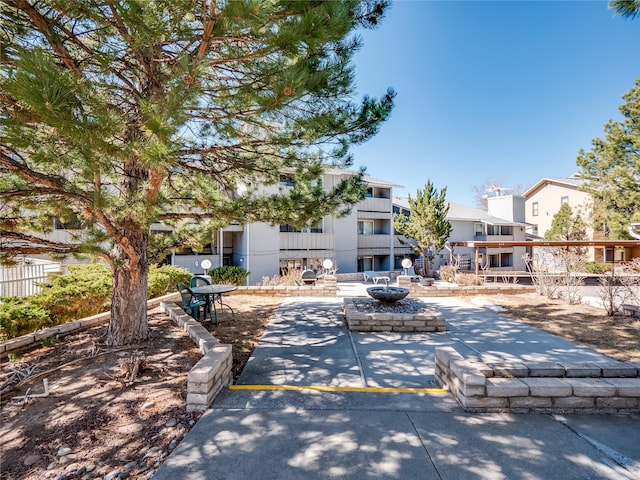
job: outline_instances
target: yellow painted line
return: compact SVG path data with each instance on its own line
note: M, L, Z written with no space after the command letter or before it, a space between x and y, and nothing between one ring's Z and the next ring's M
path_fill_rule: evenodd
M335 392L351 392L374 393L411 393L434 394L445 394L449 392L446 389L434 388L404 388L382 387L359 387L337 386L308 386L286 385L230 385L228 389L233 390L275 391L308 391Z

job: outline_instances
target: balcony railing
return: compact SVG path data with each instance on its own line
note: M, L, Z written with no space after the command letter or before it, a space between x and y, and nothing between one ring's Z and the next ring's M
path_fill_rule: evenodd
M287 232L282 232L279 234L280 242L280 250L332 250L334 245L334 235L326 233Z
M357 245L359 249L366 248L391 248L392 242L391 235L385 234L377 234L373 235L358 235L358 243Z
M359 210L390 213L392 210L392 200L389 198L367 198L357 205Z

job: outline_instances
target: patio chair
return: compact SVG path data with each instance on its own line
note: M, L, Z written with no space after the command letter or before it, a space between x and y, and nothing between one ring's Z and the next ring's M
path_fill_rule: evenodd
M204 306L204 312L206 312L208 301L197 298L192 292L186 285L182 283L178 283L177 288L180 293L182 301L182 306L184 311L190 314L193 318L197 320L199 316L200 308Z
M221 295L213 294L214 295L200 294L195 294L195 296L198 300L202 300L206 302L205 310L205 314L209 314L212 305L215 311L215 301L217 300L221 301ZM212 283L207 277L195 276L190 279L190 288L208 285L212 285Z
M365 271L363 272L364 282L366 282L371 279L373 283L377 284L381 280L385 281L388 285L389 280L390 282L390 277L377 274L375 271Z

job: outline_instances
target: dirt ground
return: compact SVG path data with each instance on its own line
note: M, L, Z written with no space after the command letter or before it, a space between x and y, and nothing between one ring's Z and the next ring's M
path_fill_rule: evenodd
M59 340L56 344L31 351L14 362L4 362L0 367L0 390L12 389L2 395L0 434L0 480L30 480L51 478L61 480L98 478L107 479L148 479L200 416L185 412L186 374L201 357L197 347L157 309L150 313L151 339L143 344L124 348L108 349L103 344L106 326L94 328ZM509 310L503 314L587 346L619 360L640 361L640 320L621 317L606 317L600 310L583 305L572 306L534 294L482 297ZM233 344L234 374L237 378L282 299L235 294L224 299L235 311L233 318L226 309L218 325L204 323L219 341ZM25 401L19 397L44 392L44 378L48 383L49 395ZM14 385L27 375L21 386Z
M186 375L202 354L185 333L176 327L164 313L157 309L149 313L150 335L149 341L131 347L110 349L104 346L106 326L96 327L61 339L54 345L30 351L13 362L4 361L0 367L0 392L14 387L2 395L0 433L0 480L107 478L149 478L198 418L199 414L186 413ZM234 377L238 376L282 299L259 296L238 295L225 297L225 302L234 308L233 318L227 309L218 318L219 324L203 323L221 343L232 344ZM49 395L24 401L17 397L44 392L44 378L48 383ZM15 382L26 375L28 379L16 389Z

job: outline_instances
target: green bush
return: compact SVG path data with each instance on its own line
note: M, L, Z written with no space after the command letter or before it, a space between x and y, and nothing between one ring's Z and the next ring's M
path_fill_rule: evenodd
M183 268L168 265L164 265L160 267L154 265L150 267L148 279L148 292L147 299L155 298L165 294L175 292L177 283L189 284L192 275L189 271Z
M107 267L100 265L77 265L68 267L68 274L54 274L48 284L43 284L43 289L36 297L41 305L49 312L54 324L59 324L97 314L109 310L111 299L112 285L111 270Z
M30 333L39 329L57 325L110 310L112 287L112 274L110 268L100 265L77 265L68 267L68 273L52 275L49 283L41 284L42 290L39 294L26 298L9 298L0 303L0 341ZM149 270L147 298L152 298L176 291L177 282L188 283L192 275L187 269L166 265L161 267L153 266Z
M242 267L232 266L221 266L223 267L218 267L208 272L214 283L235 285L239 286L244 285L246 277L251 273Z
M54 325L49 313L38 301L37 297L29 297L25 298L5 298L0 305L0 341L4 341L10 338L22 335L44 328Z
M601 274L608 273L611 269L611 265L609 264L590 261L585 263L585 269L587 273L594 274Z

